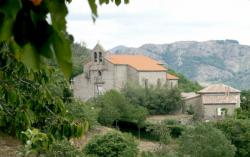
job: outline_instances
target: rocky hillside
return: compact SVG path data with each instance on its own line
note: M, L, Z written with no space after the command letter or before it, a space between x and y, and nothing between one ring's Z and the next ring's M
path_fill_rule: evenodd
M189 78L203 84L216 83L220 82L228 84L240 89L250 89L250 46L244 45L239 44L239 42L235 40L213 40L209 41L202 42L190 41L182 41L169 44L145 44L140 47L136 48L127 47L123 46L118 46L110 50L115 53L143 54L154 58L164 63L169 67L174 70L183 74Z

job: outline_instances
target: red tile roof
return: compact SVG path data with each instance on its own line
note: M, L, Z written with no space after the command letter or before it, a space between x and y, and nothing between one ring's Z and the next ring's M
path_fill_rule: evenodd
M240 93L240 91L232 87L228 86L224 84L214 84L210 85L207 87L197 92L200 93Z
M166 75L167 80L177 80L180 79L176 76L172 74L167 73L167 77Z
M121 65L128 65L139 71L164 71L168 70L163 66L162 67L161 63L149 57L141 55L111 55L105 58L110 62L114 64Z

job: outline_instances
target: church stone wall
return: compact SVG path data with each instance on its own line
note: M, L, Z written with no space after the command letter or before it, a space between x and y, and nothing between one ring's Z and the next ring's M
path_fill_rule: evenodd
M159 84L158 83L161 85L164 85L166 82L166 72L164 71L160 72L139 72L139 84L143 86L145 86L145 81L147 80L149 86L151 85L155 86Z

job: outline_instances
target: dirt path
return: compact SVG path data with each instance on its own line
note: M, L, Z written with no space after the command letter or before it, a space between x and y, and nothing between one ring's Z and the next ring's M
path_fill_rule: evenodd
M139 146L138 147L141 152L144 151L148 151L152 152L159 148L160 146L160 144L155 142L141 140L140 142L139 140Z
M17 152L21 145L21 142L14 138L0 132L0 157L18 157Z

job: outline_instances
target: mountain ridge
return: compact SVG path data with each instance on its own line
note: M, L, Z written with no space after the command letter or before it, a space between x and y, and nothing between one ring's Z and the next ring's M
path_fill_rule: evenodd
M164 63L168 67L178 72L183 74L190 79L198 82L204 85L212 83L224 83L240 89L250 89L250 46L246 45L242 45L236 40L227 39L225 40L212 40L199 42L197 41L179 41L171 43L165 44L145 44L137 48L133 47L127 47L123 45L120 45L110 50L112 52L118 54L142 54L151 57Z

